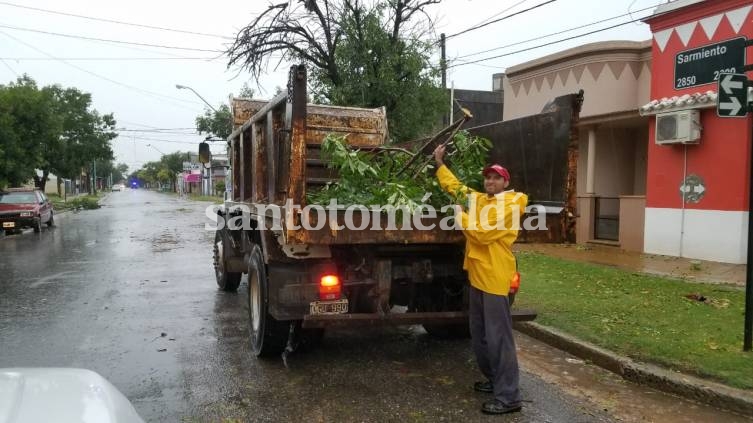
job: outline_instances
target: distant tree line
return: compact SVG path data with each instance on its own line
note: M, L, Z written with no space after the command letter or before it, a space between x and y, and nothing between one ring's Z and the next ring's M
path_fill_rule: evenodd
M145 163L141 168L133 172L129 177L133 181L137 181L142 185L160 185L170 184L172 190L176 191L176 186L178 174L183 171L183 162L190 161L190 153L178 151L173 153L163 155L159 161L153 161Z
M59 85L39 86L31 77L24 75L13 82L0 86L0 188L23 185L33 180L36 187L43 189L51 173L57 176L59 195L61 191L62 178L89 180L96 161L97 175L105 177L112 176L113 181L122 180L127 170L127 164L114 165L111 142L117 135L115 128L116 123L113 114L101 114L92 107L92 96L75 88L65 88Z

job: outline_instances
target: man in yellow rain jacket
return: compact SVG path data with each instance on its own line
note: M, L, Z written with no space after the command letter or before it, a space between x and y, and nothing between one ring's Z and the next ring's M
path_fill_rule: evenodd
M483 169L485 193L478 193L463 185L444 164L445 148L440 145L433 153L438 166L437 177L442 188L449 193L467 200L467 211L461 211L458 220L466 239L464 266L468 273L470 282L469 317L473 349L480 369L487 380L473 385L476 391L494 393L494 399L483 403L482 412L490 414L502 414L520 411L519 374L508 295L516 267L511 248L518 235L521 217L527 203L527 195L507 189L510 183L509 171L496 163Z

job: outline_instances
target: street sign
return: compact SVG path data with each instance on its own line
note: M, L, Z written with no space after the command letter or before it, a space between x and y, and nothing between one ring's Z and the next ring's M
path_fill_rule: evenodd
M718 91L717 114L720 117L746 117L748 110L747 104L748 80L746 74L727 73L720 76L718 83Z
M742 72L745 65L745 58L746 37L736 38L680 52L675 57L674 88L677 90L712 83L718 80L721 74Z
M689 174L680 186L680 193L686 203L699 203L703 197L706 191L705 183L701 177L694 174Z
M183 164L183 171L200 170L201 168L201 164L199 163L184 161Z

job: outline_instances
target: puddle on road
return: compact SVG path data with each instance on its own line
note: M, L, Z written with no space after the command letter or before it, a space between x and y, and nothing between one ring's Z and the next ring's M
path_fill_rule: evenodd
M547 382L555 384L566 392L595 404L601 409L625 422L651 422L674 423L723 421L732 423L743 422L751 423L752 419L729 412L722 411L706 405L696 403L626 381L617 375L583 361L522 334L517 334L516 338L521 368L538 376Z
M167 231L163 231L160 235L152 240L152 248L153 252L166 252L178 248L180 241L179 237L174 233Z

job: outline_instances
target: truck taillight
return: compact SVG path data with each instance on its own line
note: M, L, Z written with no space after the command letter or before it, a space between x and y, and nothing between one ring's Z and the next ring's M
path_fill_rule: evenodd
M519 272L515 272L511 281L509 293L511 294L515 294L518 292L520 285L520 274Z
M338 276L334 275L326 275L321 277L319 285L319 296L321 300L336 300L340 298L341 294L341 284Z

